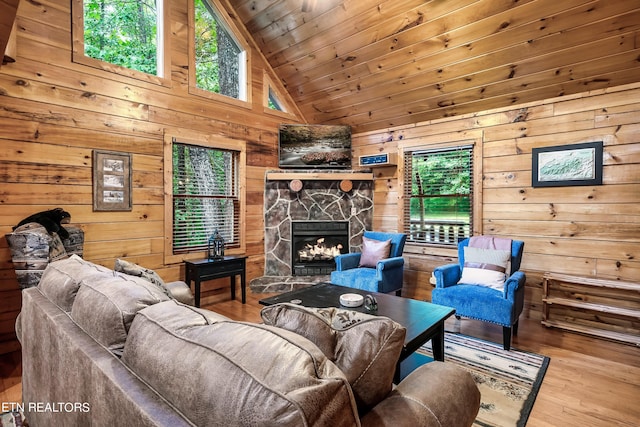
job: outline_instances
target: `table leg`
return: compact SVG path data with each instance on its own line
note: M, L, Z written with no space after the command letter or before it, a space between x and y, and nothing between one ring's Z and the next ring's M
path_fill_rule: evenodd
M439 361L444 361L444 321L439 324L436 332L433 336L431 340L434 360Z
M185 281L190 288L193 280L194 284L194 303L196 307L200 307L200 283L199 276L196 271L194 275L191 267L187 264L185 272ZM191 277L195 276L195 278Z
M236 277L237 276L233 275L231 276L230 277L230 281L231 299L234 300L235 300L236 290Z
M243 272L241 275L241 292L242 304L245 304L246 302L246 276L243 270Z
M194 288L194 299L195 305L196 307L200 307L200 298L201 286L201 282L200 277L196 276Z

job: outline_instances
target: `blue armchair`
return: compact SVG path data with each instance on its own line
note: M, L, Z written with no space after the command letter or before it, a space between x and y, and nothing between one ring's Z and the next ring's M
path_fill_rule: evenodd
M469 245L469 239L464 239L458 245L458 253L459 263L437 267L434 271L436 286L432 291L432 303L456 308L456 317L466 317L487 322L503 325L503 346L506 351L510 349L512 333L517 336L519 315L523 312L526 276L523 272L519 271L524 245L522 241L512 240L511 246L510 271L506 272L507 277L502 290L470 283L466 284L458 284L465 262L464 248Z
M342 254L334 258L336 263L336 271L331 272L331 282L335 284L374 292L387 293L394 291L399 297L402 291L404 262L402 255L407 235L400 233L392 233L365 231L363 236L370 239L381 241L391 240L389 258L378 261L375 268L367 267L360 267L361 253Z

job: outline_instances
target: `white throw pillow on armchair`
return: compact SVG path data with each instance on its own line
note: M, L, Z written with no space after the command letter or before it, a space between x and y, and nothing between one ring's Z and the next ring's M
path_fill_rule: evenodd
M476 248L468 246L464 248L464 255L465 259L461 277L458 284L472 284L489 287L498 290L503 290L510 261L511 255L510 251Z

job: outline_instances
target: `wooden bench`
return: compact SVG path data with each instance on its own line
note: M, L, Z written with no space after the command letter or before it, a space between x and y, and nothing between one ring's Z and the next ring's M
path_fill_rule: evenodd
M543 296L542 325L559 328L640 346L640 284L636 283L567 275L547 272L543 276ZM552 311L553 306L561 309ZM556 319L551 319L552 314Z

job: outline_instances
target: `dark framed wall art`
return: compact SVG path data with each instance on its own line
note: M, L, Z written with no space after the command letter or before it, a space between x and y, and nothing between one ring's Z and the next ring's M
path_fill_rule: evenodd
M132 198L131 193L132 189L131 174L131 153L93 150L93 211L128 211L132 210Z
M532 187L571 186L602 185L603 159L603 141L591 142L559 146L536 148L532 148Z

